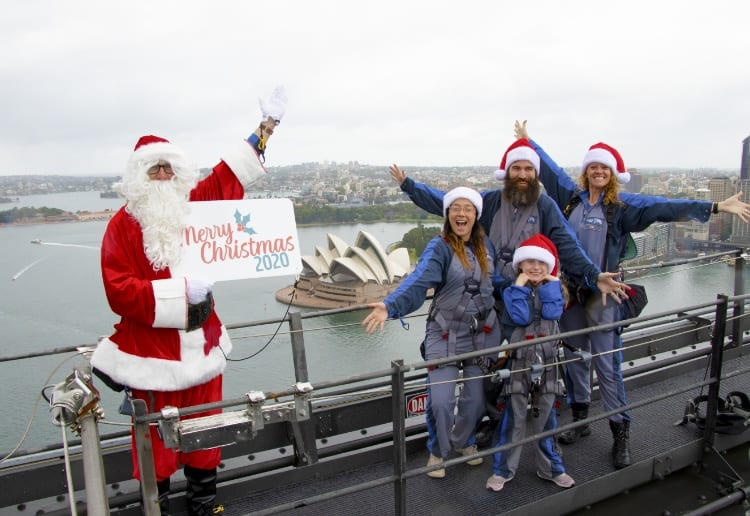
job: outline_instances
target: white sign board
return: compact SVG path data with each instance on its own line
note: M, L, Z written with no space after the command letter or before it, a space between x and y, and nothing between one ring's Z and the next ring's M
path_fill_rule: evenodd
M244 200L192 202L187 226L183 234L183 254L179 264L171 268L173 276L196 277L216 281L288 275L297 275L302 269L300 249L292 202L288 199L242 199Z

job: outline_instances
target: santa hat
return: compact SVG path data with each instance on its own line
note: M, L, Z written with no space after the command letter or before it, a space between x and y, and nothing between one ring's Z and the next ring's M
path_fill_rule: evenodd
M551 275L557 276L558 270L557 264L558 262L558 255L556 246L550 239L538 233L521 243L519 247L514 252L512 264L513 268L517 270L518 264L525 260L534 259L545 263L548 265Z
M483 201L480 193L473 189L466 187L457 187L446 193L443 198L443 213L446 213L451 204L458 199L467 199L474 205L477 211L477 219L481 217L483 206Z
M538 176L540 168L540 160L539 156L533 148L528 139L522 138L517 140L509 146L502 158L499 168L495 173L495 178L503 181L506 177L506 170L515 162L521 160L528 160L533 164Z
M173 167L185 164L187 161L185 154L180 148L170 143L167 139L153 135L146 135L139 138L134 148L134 152L131 158L131 162L136 163L147 163L156 162L160 160L168 161Z
M284 86L277 86L273 91L269 99L265 101L259 97L259 102L263 118L264 121L271 117L279 124L285 113L287 101L288 100Z
M590 147L584 158L582 166L582 173L585 173L588 166L592 163L600 163L611 169L616 175L617 181L622 184L628 183L631 177L630 173L626 170L623 159L616 149L604 143L600 142Z

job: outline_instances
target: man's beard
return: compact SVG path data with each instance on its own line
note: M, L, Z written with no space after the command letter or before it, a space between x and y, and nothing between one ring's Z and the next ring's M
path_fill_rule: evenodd
M182 232L186 224L185 219L190 210L188 200L189 191L181 191L179 181L166 181L150 180L143 186L142 193L138 198L128 200L127 211L133 215L142 227L145 255L156 270L161 270L177 264L181 255Z
M532 204L537 201L540 193L540 184L538 180L534 179L528 182L528 186L524 188L519 187L519 178L514 179L508 178L505 182L503 190L503 194L504 198L516 206L526 206Z

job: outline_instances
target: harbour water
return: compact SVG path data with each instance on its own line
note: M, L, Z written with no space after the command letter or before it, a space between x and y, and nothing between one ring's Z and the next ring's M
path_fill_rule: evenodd
M99 336L110 334L117 319L110 310L105 297L99 271L99 245L106 221L0 227L0 326L3 330L0 340L0 357L79 345L93 345ZM409 332L397 322L389 322L384 332L367 336L359 325L366 313L362 311L304 321L308 368L311 382L334 379L389 367L390 360L402 358L409 363L419 360L418 348L424 326L422 317L411 319ZM31 449L60 440L60 430L51 424L46 402L39 398L44 385L62 381L80 361L73 353L13 362L0 362L3 417L0 421L0 457L15 447L33 418L23 449ZM234 350L225 375L225 397L236 397L252 390L274 390L286 388L294 382L288 328L284 323L275 339L276 324L233 331ZM650 300L645 313L656 313L677 306L686 306L713 301L719 292L731 294L733 290L733 268L720 263L702 267L682 266L669 270L658 269L636 280L647 287ZM217 310L225 325L282 317L288 307L274 299L275 291L293 282L292 276L217 283L215 287ZM352 243L360 229L369 232L385 246L400 239L415 224L380 223L368 225L298 228L302 254L313 254L315 244L325 245L327 233L331 232ZM83 192L21 198L18 203L0 205L0 211L16 206L46 206L72 211L118 209L122 201L117 199L100 199L97 192ZM124 423L128 420L116 412L122 396L102 387L103 403L107 419ZM119 429L104 426L102 434ZM35 264L21 275L17 274L31 264ZM32 244L37 238L45 244Z

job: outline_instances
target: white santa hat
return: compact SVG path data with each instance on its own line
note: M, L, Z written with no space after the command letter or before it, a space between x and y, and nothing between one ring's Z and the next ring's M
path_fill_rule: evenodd
M446 193L443 198L443 213L445 214L452 203L458 199L467 199L474 205L477 211L477 220L481 217L483 206L483 201L480 193L473 189L466 187L457 187Z
M287 101L288 100L284 86L277 86L273 91L269 99L265 101L259 97L259 102L263 118L264 121L271 117L279 124L285 113Z
M604 143L600 142L591 146L585 155L582 166L582 173L585 174L588 166L592 163L599 163L611 169L616 176L617 181L622 184L628 183L631 177L630 173L626 170L623 159L616 149Z
M519 247L514 252L512 264L514 270L517 270L519 264L525 260L534 259L548 264L550 275L557 276L558 269L557 267L558 259L558 255L556 246L549 238L538 233L521 243Z
M522 138L517 140L509 146L502 158L499 169L495 171L495 178L499 180L505 180L508 170L514 162L522 160L528 160L533 164L538 176L540 168L540 160L539 156L533 148L528 139Z

